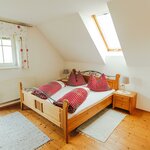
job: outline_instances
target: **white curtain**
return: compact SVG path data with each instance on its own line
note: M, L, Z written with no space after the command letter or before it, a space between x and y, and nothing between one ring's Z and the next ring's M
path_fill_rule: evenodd
M19 63L23 69L28 69L29 67L29 59L28 54L29 50L27 46L28 32L28 27L18 25L10 24L12 23L1 22L0 20L0 37L4 37L7 36L11 37L15 39L16 47L16 51L19 58Z

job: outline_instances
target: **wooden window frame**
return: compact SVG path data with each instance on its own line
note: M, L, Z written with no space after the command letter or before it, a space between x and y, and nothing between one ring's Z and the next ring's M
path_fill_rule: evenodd
M111 51L112 53L112 51L115 52L122 51L122 49L117 48L113 49L109 48L109 47L106 40L105 39L104 35L100 26L96 17L96 15L92 15L92 17L97 27L99 32L106 47L109 52Z

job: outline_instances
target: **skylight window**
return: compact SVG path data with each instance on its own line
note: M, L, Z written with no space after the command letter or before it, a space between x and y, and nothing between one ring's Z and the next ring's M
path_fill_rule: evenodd
M114 25L111 17L109 13L108 14L100 15L102 16L97 16L93 15L93 17L100 33L100 35L101 35L105 45L108 51L117 51L121 50L120 42L119 41Z

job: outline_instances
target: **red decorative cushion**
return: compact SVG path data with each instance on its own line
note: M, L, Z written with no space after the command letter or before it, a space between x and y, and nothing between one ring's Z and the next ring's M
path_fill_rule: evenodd
M69 105L68 110L69 114L70 113L76 112L74 111L84 102L88 95L89 91L89 89L85 87L83 88L77 88L64 95L64 96L57 101L52 103L57 106L62 107L63 103L64 100L68 100Z
M84 79L84 78L80 72L79 70L78 72L74 69L73 69L70 75L68 80L67 85L74 86L78 86L86 84L85 80Z
M51 82L47 84L41 86L33 91L32 94L38 96L39 98L46 99L54 94L58 91L63 87L65 86L63 82L59 81L54 81L52 82Z
M107 91L111 89L112 88L110 88L105 75L103 73L100 77L100 78L97 79L94 75L91 75L88 82L88 86L87 86L90 90L98 92Z

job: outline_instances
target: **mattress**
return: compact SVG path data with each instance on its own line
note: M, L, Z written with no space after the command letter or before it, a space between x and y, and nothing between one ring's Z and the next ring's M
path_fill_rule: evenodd
M115 90L113 89L108 91L102 92L98 92L90 91L87 98L86 99L78 108L73 114L68 113L68 118L70 118L76 115L82 111L83 110L98 102L102 101L103 99L111 95ZM67 93L76 88L80 87L84 87L85 85L83 86L74 86L76 87L71 86L67 86L63 88L56 93L51 97L53 99L46 100L50 102L51 100L51 102L56 101Z

